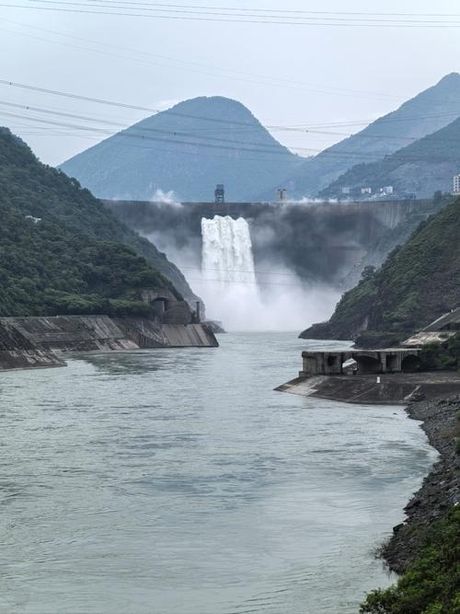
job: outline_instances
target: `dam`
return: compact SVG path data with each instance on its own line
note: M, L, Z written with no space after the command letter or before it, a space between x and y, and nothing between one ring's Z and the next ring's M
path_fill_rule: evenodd
M432 200L405 200L334 203L329 202L301 203L242 203L173 203L118 200L103 200L104 205L130 227L151 240L187 273L187 268L201 269L202 246L201 220L221 216L229 216L234 219L245 218L250 230L256 277L260 281L262 272L273 269L274 262L306 283L329 285L341 292L356 285L365 266L379 266L391 250L403 243L422 221L439 210L443 205Z

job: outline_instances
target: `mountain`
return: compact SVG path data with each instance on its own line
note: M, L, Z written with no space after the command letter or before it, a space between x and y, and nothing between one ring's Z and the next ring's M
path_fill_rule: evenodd
M302 338L359 339L367 344L374 340L395 341L403 339L413 332L425 326L436 318L460 305L460 199L456 199L434 216L423 222L406 243L392 252L381 268L375 271L371 268L365 269L362 279L356 287L344 294L329 322L314 325L301 334Z
M182 275L154 246L123 225L87 190L61 172L40 163L27 146L7 129L0 127L0 213L2 222L0 226L0 315L34 315L64 313L136 313L145 315L146 305L141 302L143 290L166 290L180 299L179 289L193 296Z
M427 135L435 132L446 126L460 116L460 73L451 73L443 78L434 86L422 92L405 103L395 111L378 119L358 133L343 140L313 157L306 160L290 175L286 177L283 186L287 187L290 197L315 196L345 172L357 164L379 160L392 153ZM267 197L273 190L266 190L261 196ZM276 182L269 184L274 186Z
M279 144L250 112L239 102L223 97L200 97L179 103L170 109L147 118L66 161L59 167L70 176L75 177L98 197L132 200L148 200L154 198L157 190L168 191L173 190L179 199L187 201L214 201L214 190L217 183L225 184L226 200L231 201L251 200L262 190L282 179L298 165L301 159Z
M359 195L361 187L370 187L373 193L377 193L380 187L391 185L396 195L413 194L420 199L432 196L435 191L450 192L452 188L452 179L454 174L460 173L460 117L447 126L432 134L422 138L377 162L357 165L348 171L319 194L326 198L342 197L342 190L346 185L352 195Z

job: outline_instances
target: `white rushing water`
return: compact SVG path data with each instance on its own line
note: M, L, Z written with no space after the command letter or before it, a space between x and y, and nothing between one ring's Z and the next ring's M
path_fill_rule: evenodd
M257 288L251 238L247 221L241 217L235 220L229 216L224 217L216 215L213 219L202 218L201 222L202 236L202 269L204 280L218 282L225 291L235 291L235 286L248 285L252 292L256 292Z
M243 218L233 219L229 216L216 216L212 219L201 218L202 240L202 258L201 279L193 279L193 288L203 299L206 305L208 318L221 320L227 330L265 331L270 330L301 330L313 322L326 319L331 313L339 297L337 291L327 287L308 285L300 280L293 271L289 271L285 266L274 257L263 262L258 272L261 282L257 279L249 223Z
M249 314L255 311L260 304L260 299L257 285L251 239L248 223L243 217L235 220L229 216L216 216L212 219L201 218L202 238L202 268L203 290L205 301L212 314L217 314L225 319L226 325L241 327L247 322Z

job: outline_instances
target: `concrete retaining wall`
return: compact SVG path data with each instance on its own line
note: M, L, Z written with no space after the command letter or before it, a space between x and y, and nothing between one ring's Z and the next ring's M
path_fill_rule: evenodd
M64 366L65 363L52 352L44 348L39 348L25 336L11 323L6 322L0 325L0 369L17 369L39 367Z
M0 319L0 326L8 325L13 327L33 345L46 349L64 351L95 351L126 350L139 348L136 343L126 338L125 334L109 316L101 316L64 316L42 317L8 318Z
M27 317L18 317L0 318L0 369L58 366L65 366L64 362L57 354L64 352L123 351L144 348L190 347L217 347L218 343L212 331L205 324L161 324L156 321L139 318L121 318L113 319L105 315L83 316Z

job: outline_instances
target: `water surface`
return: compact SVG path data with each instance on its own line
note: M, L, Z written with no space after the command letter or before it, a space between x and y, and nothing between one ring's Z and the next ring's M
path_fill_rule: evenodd
M402 509L435 457L417 423L408 419L401 408L349 405L273 392L275 386L295 376L300 366L300 350L308 345L290 334L221 335L219 349L155 350L121 354L93 355L70 360L68 368L2 373L0 379L2 437L0 454L1 545L0 550L0 611L9 614L250 614L345 614L356 612L365 590L390 582L380 562L374 559L373 551L403 517Z

